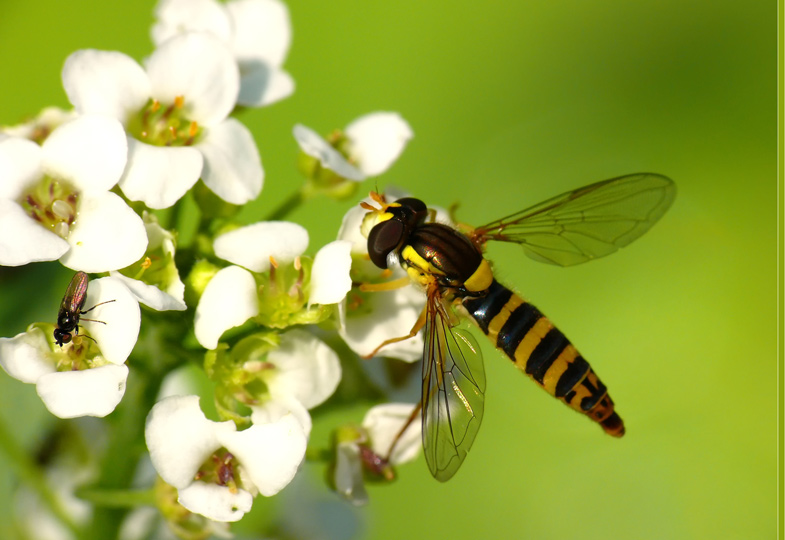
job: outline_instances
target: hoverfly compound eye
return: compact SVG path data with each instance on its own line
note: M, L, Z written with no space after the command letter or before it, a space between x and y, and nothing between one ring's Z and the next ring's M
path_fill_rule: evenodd
M384 269L388 267L388 256L400 245L403 240L404 230L404 224L396 219L392 219L377 224L370 232L368 236L368 249L369 255L373 263L378 267Z

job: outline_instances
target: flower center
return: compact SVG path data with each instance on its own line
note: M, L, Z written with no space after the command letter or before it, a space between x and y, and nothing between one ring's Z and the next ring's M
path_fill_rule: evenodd
M233 455L227 450L222 448L215 452L199 469L195 476L195 480L202 481L228 487L232 493L236 493L240 483L235 477L235 460Z
M71 227L77 218L77 204L80 193L66 181L45 177L22 197L21 205L28 215L63 238L67 238Z
M127 130L139 140L155 146L189 146L195 143L203 131L196 121L192 121L186 117L185 100L184 96L178 96L171 105L165 106L157 100L151 99L128 123Z
M80 371L97 367L106 364L97 358L98 354L93 340L88 336L81 334L77 334L73 336L72 341L60 350L56 351L56 363L55 367L58 372L75 371Z

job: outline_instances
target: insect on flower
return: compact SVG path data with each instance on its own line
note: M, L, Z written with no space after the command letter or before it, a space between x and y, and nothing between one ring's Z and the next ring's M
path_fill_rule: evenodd
M368 254L375 265L383 269L398 262L409 275L387 283L361 285L364 291L388 290L414 282L424 290L427 297L425 308L408 335L384 341L369 357L388 344L411 338L424 328L421 411L423 448L431 474L441 482L450 479L459 469L479 430L484 408L485 375L481 352L472 335L456 327L460 316L472 320L500 351L551 395L600 424L606 433L620 438L626 430L603 383L568 339L537 309L495 279L488 260L483 257L484 244L490 240L518 243L530 258L555 265L570 266L608 255L643 235L670 206L676 194L675 183L660 174L639 173L601 181L558 196L478 228L459 229L433 221L434 214L420 199L403 198L389 204L376 192L370 195L380 208L361 203L368 211L361 226L368 241Z
M56 343L61 347L66 343L72 342L73 334L78 334L81 315L86 314L101 305L113 302L116 300L109 300L95 305L87 310L82 311L86 299L87 289L89 279L87 274L80 271L75 274L67 288L61 304L57 319L57 325L53 333ZM92 319L83 319L87 321L105 324L105 322ZM83 336L92 339L88 336L83 334Z

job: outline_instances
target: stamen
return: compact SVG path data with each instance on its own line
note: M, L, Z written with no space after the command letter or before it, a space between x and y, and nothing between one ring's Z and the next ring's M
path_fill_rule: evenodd
M150 109L152 112L156 112L160 109L161 105L159 101L155 99L154 99Z
M278 263L272 255L268 257L272 268L276 268L277 269L279 265Z
M178 108L182 108L184 106L185 102L185 97L182 95L178 96L176 96L174 102L174 106Z

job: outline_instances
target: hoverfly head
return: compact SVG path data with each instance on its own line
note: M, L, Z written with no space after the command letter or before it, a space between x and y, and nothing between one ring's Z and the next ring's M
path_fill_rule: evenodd
M405 243L412 230L422 223L427 218L428 212L426 205L418 199L409 197L399 199L392 203L387 203L383 195L371 191L371 199L381 207L379 209L368 203L361 203L362 207L369 210L363 220L361 231L368 240L368 252L373 263L380 268L387 268L398 260L398 251Z

